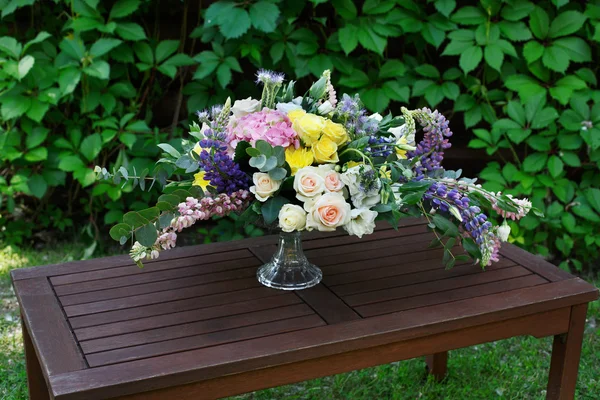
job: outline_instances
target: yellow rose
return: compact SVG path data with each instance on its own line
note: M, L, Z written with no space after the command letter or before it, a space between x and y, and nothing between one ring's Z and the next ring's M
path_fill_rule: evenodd
M194 180L193 185L196 186L200 186L204 192L205 191L206 191L208 186L210 186L210 181L206 180L205 177L205 171L200 171L194 175Z
M292 123L299 117L304 115L307 113L302 109L291 110L287 115L288 117Z
M326 118L325 122L325 126L323 130L323 134L330 138L332 140L339 146L341 146L346 143L350 140L349 136L343 125L334 122Z
M336 143L327 136L323 136L320 140L313 145L312 149L315 160L319 163L337 163L339 160L337 152L338 147Z
M309 166L313 163L313 155L310 149L300 147L296 150L293 146L289 146L285 151L285 160L289 165L291 169L291 175L294 176L299 169Z
M303 144L310 147L314 143L318 141L325 125L325 118L313 114L304 114L294 119L292 127L299 136Z

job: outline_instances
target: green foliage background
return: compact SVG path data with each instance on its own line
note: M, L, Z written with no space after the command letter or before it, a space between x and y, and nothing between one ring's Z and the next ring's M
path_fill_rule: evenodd
M0 229L4 241L27 242L36 232L57 229L70 234L84 232L97 239L130 208L141 209L157 197L158 191L138 193L133 187L94 182L93 165L151 173L158 151L156 144L183 135L193 112L232 97L260 96L252 81L257 68L281 70L302 89L325 69L331 69L339 93L358 91L369 110L398 112L400 105L436 107L450 117L456 143L475 149L465 154L488 162L480 174L487 188L527 197L547 215L543 218L529 216L518 226L513 223L513 241L568 268L581 270L597 263L600 240L600 109L600 93L597 89L600 2L496 0L467 1L443 0L427 1L393 0L354 2L350 0L319 1L277 0L203 2L131 0L106 1L92 0L0 0Z

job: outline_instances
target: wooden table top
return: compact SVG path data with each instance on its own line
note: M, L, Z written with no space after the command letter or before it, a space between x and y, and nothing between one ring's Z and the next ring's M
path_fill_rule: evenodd
M398 232L384 225L374 234L360 239L337 232L330 234L308 233L303 241L306 255L323 270L323 283L311 289L295 292L280 291L263 287L255 279L256 268L275 251L276 237L271 236L231 242L180 248L161 253L161 259L147 262L143 271L134 265L127 255L17 270L11 273L24 318L52 392L59 399L94 399L189 383L250 370L310 359L508 319L591 301L599 295L595 287L512 245L503 245L501 261L483 271L476 265L464 262L447 271L441 264L442 250L427 248L432 238L423 220L405 220Z

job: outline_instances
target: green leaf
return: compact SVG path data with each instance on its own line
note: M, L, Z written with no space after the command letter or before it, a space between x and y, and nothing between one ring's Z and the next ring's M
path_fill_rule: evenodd
M451 13L456 7L456 1L454 0L436 0L434 5L437 10L443 15L446 17L449 17Z
M478 7L468 6L467 7L463 7L458 10L452 15L451 19L453 22L468 25L478 25L483 24L488 20L482 9Z
M557 47L562 49L563 51L567 53L570 59L575 62L586 62L591 61L591 50L589 45L582 39L578 37L567 37L558 39L553 42L553 47Z
M563 161L558 157L555 155L553 155L549 158L548 163L548 169L550 173L553 178L557 178L563 171L564 167Z
M4 37L0 37L0 50L15 59L19 58L21 53L22 47L21 45L15 38L7 36L2 36Z
M171 156L175 158L179 158L181 155L181 153L172 146L170 144L164 143L163 143L156 145L160 148L165 152Z
M339 81L339 85L344 86L351 88L361 88L365 86L369 83L369 78L366 73L361 70L354 70L350 76L342 76Z
M3 120L8 120L20 117L28 111L31 105L31 98L18 95L11 95L13 96L4 97L2 103L0 111Z
M85 164L83 162L79 156L73 155L69 155L71 156L62 157L59 162L58 167L61 170L65 171L70 172L86 168Z
M38 147L32 150L31 150L27 153L26 153L24 157L26 161L33 162L38 162L46 160L48 157L48 152L47 148L43 147Z
M97 60L87 67L83 69L84 73L90 76L104 80L108 80L110 76L110 65L105 61L101 60Z
M26 141L26 148L31 149L43 143L47 136L50 131L49 129L41 126L38 126L31 131L27 136Z
M237 38L241 36L248 31L251 25L251 19L247 11L241 8L237 7L232 9L227 15L225 20L220 24L220 30L223 35L227 39L232 39Z
M164 60L177 51L180 43L178 40L162 40L157 46L155 52L155 59L157 64L159 64Z
M94 43L90 49L89 53L94 57L99 57L107 53L122 43L122 41L118 39L108 38L101 38Z
M277 180L282 180L286 177L287 173L287 171L283 168L278 167L273 169L272 168L269 172L269 175L272 179Z
M283 206L290 202L286 198L279 196L273 197L268 199L261 207L261 212L263 216L264 220L266 224L270 224L274 222L278 217L279 212Z
M354 25L348 24L343 27L339 29L338 34L339 39L342 49L345 53L347 55L353 51L357 47L358 43L358 28Z
M334 8L335 12L337 13L345 19L354 19L357 15L357 10L355 5L352 0L334 0L332 1Z
M379 78L385 79L388 78L397 78L404 75L406 68L404 64L400 60L391 59L386 61L384 65L380 68L379 73Z
M387 44L387 40L379 35L369 26L362 26L358 28L358 40L365 49L370 50L382 55L385 48Z
M493 68L499 72L501 72L501 69L504 57L504 54L498 45L494 44L490 44L485 47L484 52L484 57L486 62Z
M419 66L418 66L414 69L417 73L423 76L436 79L440 78L440 74L437 68L432 65L428 64L423 64Z
M585 190L584 191L584 195L589 204L599 213L600 213L600 189L596 188L589 188Z
M549 27L550 23L549 18L546 12L540 6L536 6L530 16L530 27L533 34L539 39L545 39L548 34Z
M438 229L445 235L443 236L455 237L459 236L459 232L458 228L455 223L441 215L442 214L436 213L431 218L437 229Z
M545 48L537 41L530 41L525 44L523 50L523 55L528 63L532 63L540 58L544 53Z
M433 108L443 100L444 96L442 87L436 84L432 84L426 89L424 97L431 107Z
M18 66L18 79L20 80L24 77L26 76L33 66L35 61L34 57L30 56L31 55L26 55L19 61Z
M230 70L229 66L224 63L217 68L217 79L222 88L224 88L230 83L232 76L231 70Z
M569 166L572 167L579 167L581 166L581 162L578 155L576 153L565 151L566 152L562 152L561 157L564 163Z
M134 12L138 9L140 4L140 0L118 0L115 5L111 9L109 17L110 19L126 17Z
M556 17L552 22L549 29L548 35L550 38L554 38L569 35L578 31L582 27L587 17L578 11L565 11Z
M523 168L525 172L538 172L542 170L546 166L546 162L549 156L545 153L534 153L525 158L523 162Z
M531 123L531 128L536 129L540 129L546 127L553 122L559 117L558 112L553 107L547 107L542 110L536 113Z
M571 210L578 216L594 223L599 223L600 221L600 216L594 212L592 208L589 206L585 204L579 204L572 207Z
M529 29L525 23L521 21L518 22L502 21L499 23L499 27L503 35L512 41L523 41L531 39L532 35Z
M80 151L83 156L89 161L94 160L98 155L102 149L102 139L98 133L93 133L95 134L90 135L83 140L81 144Z
M250 6L249 13L252 25L257 29L264 32L273 32L277 26L276 22L280 12L278 6L265 0L261 0Z
M36 197L41 199L47 191L48 185L44 177L38 174L34 174L28 179L27 183L30 190L32 194Z
M144 63L150 65L154 65L154 56L151 46L146 42L136 42L133 46L134 51L138 58Z
M483 52L479 46L474 46L465 50L461 55L459 61L459 65L466 75L467 74L478 66L481 61L483 56Z
M367 108L373 111L378 112L382 112L389 104L389 98L385 95L385 91L381 89L369 89L362 93L362 98Z
M127 224L123 223L119 223L111 228L109 232L110 237L114 240L119 241L120 241L122 236L127 238L131 235L132 231L131 227Z
M135 233L136 240L141 244L146 247L150 247L154 245L158 236L156 226L152 223L150 223L145 225L138 229Z
M471 41L451 40L445 48L441 55L460 55L466 50L473 46L473 42Z
M383 92L387 97L393 100L408 103L410 96L410 88L407 86L401 86L398 81L387 81L382 85Z
M519 0L507 4L502 7L501 16L505 19L511 21L518 21L528 16L532 12L534 8L534 4L528 1Z
M135 41L143 40L148 39L144 30L139 24L131 22L118 22L115 32L122 38L126 40Z
M385 13L391 10L394 6L394 1L366 0L363 5L363 13L368 14L378 14ZM323 0L321 1L327 1Z
M560 47L552 45L545 49L542 59L543 64L548 68L557 72L564 73L568 67L569 63L569 55Z

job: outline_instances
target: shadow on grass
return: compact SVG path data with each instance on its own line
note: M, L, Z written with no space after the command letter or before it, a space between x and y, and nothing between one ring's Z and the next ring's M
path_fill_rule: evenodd
M350 399L354 400L389 399L399 400L404 399L544 399L551 349L551 338L545 338L540 340L530 337L520 337L458 350L451 352L449 360L449 376L440 384L426 376L424 360L417 359L394 363L262 391L232 398L237 400L248 399L264 400L271 399ZM18 306L10 282L10 269L71 261L83 254L84 247L72 243L42 250L21 250L8 247L0 248L0 399L17 400L27 399L27 387ZM582 353L576 398L594 400L600 397L600 332L596 322L600 320L600 300L590 304ZM596 286L600 286L600 279L595 279Z

